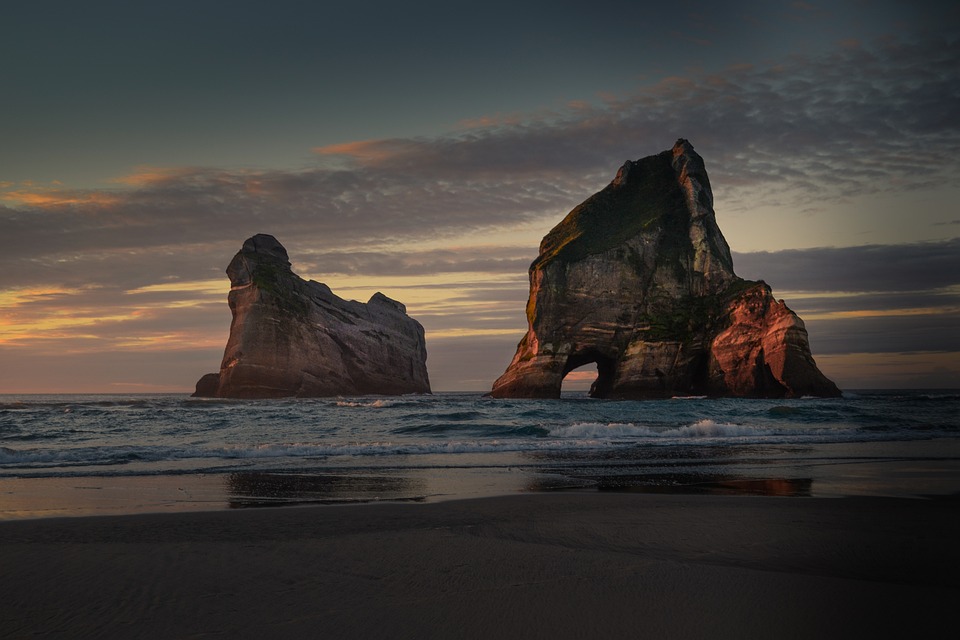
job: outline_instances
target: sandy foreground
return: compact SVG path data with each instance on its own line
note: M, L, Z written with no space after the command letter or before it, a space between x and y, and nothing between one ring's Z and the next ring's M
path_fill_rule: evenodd
M234 638L767 638L954 637L960 588L960 503L953 499L727 497L614 493L554 493L432 503L248 509L210 512L28 520L0 523L0 637Z

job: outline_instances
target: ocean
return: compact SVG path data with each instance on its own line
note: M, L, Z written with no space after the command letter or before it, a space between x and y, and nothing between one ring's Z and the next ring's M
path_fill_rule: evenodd
M960 391L847 391L842 398L777 400L688 398L639 401L605 401L571 393L558 400L499 400L472 393L440 393L418 396L264 400L196 399L181 395L0 395L0 518L305 504L336 504L390 500L418 502L534 491L628 491L810 496L871 495L921 497L960 495Z

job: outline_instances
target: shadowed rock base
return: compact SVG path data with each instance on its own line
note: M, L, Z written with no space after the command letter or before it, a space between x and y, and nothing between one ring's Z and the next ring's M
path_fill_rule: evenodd
M575 368L596 362L599 375L589 395L602 398L650 398L688 395L759 397L839 396L841 391L817 369L811 354L803 321L774 296L766 283L742 280L734 272L729 248L716 222L711 189L703 161L690 144L681 138L671 150L624 165L610 185L578 206L542 240L539 256L530 267L530 294L527 306L528 329L505 373L496 381L490 394L495 397L559 398L563 378Z

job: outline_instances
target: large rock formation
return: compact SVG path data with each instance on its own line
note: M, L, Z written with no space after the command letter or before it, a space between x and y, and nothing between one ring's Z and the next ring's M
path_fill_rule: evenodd
M734 274L729 248L715 220L712 192L703 161L688 141L680 139L671 150L623 165L612 183L574 209L542 240L539 257L530 266L530 294L527 306L528 329L505 373L495 382L491 394L495 397L559 398L563 377L572 370L595 361L599 374L589 394L603 398L666 397L681 394L760 397L835 396L841 392L815 367L803 322L782 302L774 299L766 283L743 280Z
M423 326L407 315L404 305L376 292L367 304L340 299L325 284L304 280L292 272L285 248L272 236L259 234L247 240L226 269L232 286L227 300L233 316L229 336L219 374L206 374L198 382L196 396L241 398L302 397L373 394L430 393Z

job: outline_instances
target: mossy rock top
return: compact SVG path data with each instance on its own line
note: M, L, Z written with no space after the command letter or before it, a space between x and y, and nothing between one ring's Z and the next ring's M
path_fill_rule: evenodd
M536 268L556 259L572 262L614 248L640 233L654 228L658 225L682 227L686 225L668 225L669 219L678 215L690 217L672 165L672 150L638 160L626 162L610 184L575 208L545 236L540 246L540 255L531 268Z

